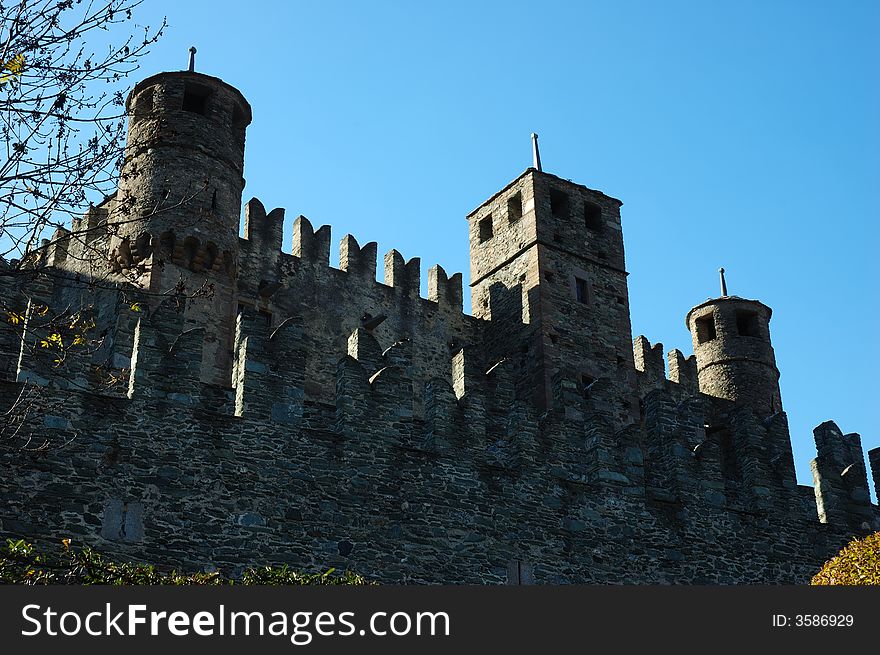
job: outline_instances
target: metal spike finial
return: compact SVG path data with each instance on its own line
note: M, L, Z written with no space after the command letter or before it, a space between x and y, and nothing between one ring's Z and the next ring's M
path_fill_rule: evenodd
M725 270L722 266L719 270L720 277L721 293L722 297L726 297L728 295L726 282L725 277Z
M195 62L195 55L197 51L195 47L191 46L189 49L189 57L188 72L194 72Z
M538 171L542 171L541 161L540 156L538 145L538 136L536 133L532 133L531 136L532 141L533 159L533 167Z

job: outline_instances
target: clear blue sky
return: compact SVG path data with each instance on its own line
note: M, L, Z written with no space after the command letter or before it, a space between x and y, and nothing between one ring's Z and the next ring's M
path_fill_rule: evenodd
M245 199L256 195L269 207L286 206L289 223L298 213L333 227L333 264L338 263L337 240L350 231L361 243L377 239L381 254L392 248L422 259L423 279L433 263L468 274L466 214L530 165L529 133L539 132L544 169L621 199L634 333L692 352L683 318L690 307L718 293L717 267L726 266L731 294L760 299L774 309L771 327L792 434L799 482L811 485L812 427L832 417L845 432L861 432L865 449L880 446L877 262L880 166L880 3L874 1L598 2L243 2L147 0L137 16L147 23L168 15L168 34L144 62L142 74L185 68L189 45L198 46L197 70L220 77L242 90L254 108L247 139Z

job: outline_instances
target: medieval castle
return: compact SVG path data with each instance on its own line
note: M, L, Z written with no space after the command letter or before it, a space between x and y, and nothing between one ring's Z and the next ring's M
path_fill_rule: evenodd
M349 569L384 583L804 583L852 537L880 529L880 507L872 506L860 438L827 421L815 429L814 488L797 485L769 327L771 309L759 301L726 295L698 304L685 317L696 354L687 356L631 334L619 200L531 167L468 215L473 316L462 312L462 276L433 265L428 272L428 298L420 298L420 261L393 250L384 255L384 283L376 282L377 245L342 237L339 269L329 267L330 228L296 218L290 254L282 251L284 211L247 201L243 239L239 227L245 135L252 109L240 92L217 78L190 71L157 74L138 83L128 97L129 135L118 191L34 252L30 276L0 276L3 306L22 308L23 324L0 330L0 411L5 422L0 461L0 536L51 542L68 537L114 555L195 570L236 571L247 564L288 563L300 570ZM98 346L67 351L62 367L40 343L55 307L88 311ZM875 485L880 484L880 447L869 453Z

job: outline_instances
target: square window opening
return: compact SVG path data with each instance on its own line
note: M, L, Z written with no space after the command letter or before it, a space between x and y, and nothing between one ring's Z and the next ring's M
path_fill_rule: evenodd
M507 202L508 214L508 218L510 222L514 222L523 216L522 196L521 192L518 192L510 197Z
M698 343L702 344L715 339L717 335L715 325L713 313L705 316L697 318L695 321Z
M558 189L550 188L550 194L551 212L554 217L561 218L569 218L569 198L568 194Z
M737 330L739 335L756 338L760 336L757 313L752 311L745 310L741 310L736 313Z
M204 87L188 83L185 87L182 108L183 110L202 115L207 115L207 101L210 95L210 90Z
M602 210L600 206L594 203L587 201L584 205L584 218L586 226L589 230L596 231L600 231L604 225L602 217Z
M481 243L488 241L494 236L493 227L492 215L490 214L479 221L479 239Z

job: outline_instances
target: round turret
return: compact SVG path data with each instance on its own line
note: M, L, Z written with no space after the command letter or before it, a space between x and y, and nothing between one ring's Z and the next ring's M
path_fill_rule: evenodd
M252 118L250 106L239 91L217 78L190 71L160 73L138 83L129 95L126 104L129 121L129 133L119 186L111 214L114 259L121 266L136 264L152 256L177 263L197 271L233 272L236 264L243 176L245 131Z
M732 296L724 296L704 302L690 310L686 318L686 324L692 335L694 352L696 356L700 392L727 399L753 408L756 414L762 418L781 411L782 405L778 381L779 375L770 338L769 325L772 310L761 302Z

